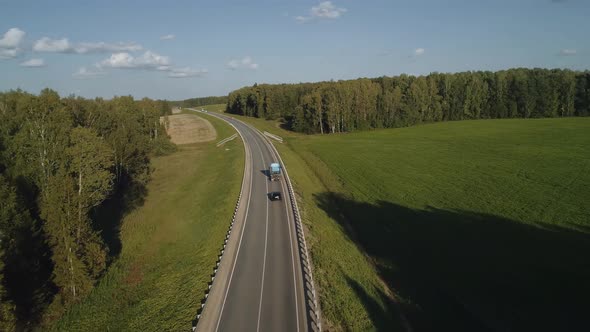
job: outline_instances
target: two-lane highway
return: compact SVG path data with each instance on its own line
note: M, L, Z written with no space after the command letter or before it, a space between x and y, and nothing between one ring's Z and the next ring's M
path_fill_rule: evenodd
M240 121L224 115L208 113L232 124L238 131L244 141L247 158L240 210L223 259L218 274L197 327L198 331L308 331L308 323L304 294L302 270L297 241L295 224L285 180L282 176L280 181L269 181L268 170L270 163L279 161L270 144L258 131ZM267 194L273 191L281 191L282 201L270 201Z

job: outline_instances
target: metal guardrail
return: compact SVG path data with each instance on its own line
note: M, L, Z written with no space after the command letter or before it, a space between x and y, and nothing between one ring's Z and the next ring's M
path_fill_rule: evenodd
M201 301L201 309L197 310L197 314L193 322L193 326L192 331L195 331L197 328L197 324L201 318L201 314L207 303L207 299L212 286L216 275L219 268L219 264L221 264L221 260L225 251L229 237L234 226L236 219L236 215L242 199L242 193L240 190L240 194L236 203L236 207L230 223L227 232L223 241L223 245L215 262L215 266L213 269L213 274L211 274L211 281L207 283L207 288L205 291L205 297Z
M196 317L192 322L192 332L196 331L197 325L201 317L201 314L203 311L207 302L208 297L212 287L219 268L235 222L238 210L240 206L246 173L244 172L241 186L240 191L234 210L229 227L227 231L221 248L216 261L215 266L211 275L211 280L208 284L208 286L204 293L204 297L201 301L200 307L197 311ZM219 146L227 141L235 139L239 135L237 133L223 140L216 145ZM246 165L245 168L246 171Z
M315 287L310 259L298 206L292 185L286 167L274 145L269 141L274 153L278 158L282 166L291 202L291 206L295 220L295 224L297 233L297 241L299 248L300 255L302 258L302 272L304 276L304 290L306 287L305 278L311 287L310 291L312 296L311 302L313 305L313 314L315 318L314 322L318 332L322 332L321 319L321 312L318 300L318 296ZM204 297L201 301L201 306L195 318L192 322L192 332L196 331L197 325L203 311L222 259L236 218L242 195L242 190L239 195L229 228L225 237L224 242L211 276L211 280L208 284L208 288L205 291ZM271 134L265 131L263 135L283 143L283 139L277 135ZM306 291L304 296L309 297ZM199 112L198 110L191 109L191 110ZM231 136L238 136L236 134Z
M272 134L266 131L263 132L264 135L280 142L281 143L283 143L283 139L279 136Z
M214 281L222 259L231 233L234 225L237 213L240 203L242 195L241 190L234 210L234 211L229 228L227 232L221 249L217 259L215 267L213 269L213 273L211 276L211 280L208 284L208 287L205 291L204 297L201 301L201 305L194 320L192 322L192 331L195 331L202 312L204 309L210 291L212 287Z
M236 138L237 138L237 134L238 133L234 134L233 135L218 142L216 145L218 147Z
M303 259L302 262L303 266L302 269L304 276L304 289L305 287L305 277L309 278L308 282L311 286L311 290L313 307L313 312L315 316L315 323L318 331L322 332L321 319L321 312L312 272L312 267L306 242L302 223L296 198L288 173L287 169L278 152L272 143L270 143L273 149L281 164L286 182L291 202L297 233L297 240L299 247L300 255ZM305 293L307 297L307 292L305 292Z

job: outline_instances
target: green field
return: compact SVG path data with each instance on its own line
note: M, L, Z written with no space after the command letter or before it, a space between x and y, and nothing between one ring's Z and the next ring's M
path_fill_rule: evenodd
M321 295L322 308L329 325L348 330L391 330L400 324L399 309L416 330L568 330L575 330L583 326L590 289L590 268L587 257L590 244L590 118L516 120L492 120L449 122L405 128L337 135L307 136L294 134L278 129L275 122L239 117L263 129L285 136L286 144L278 144L302 203L308 238L312 238L312 254ZM387 289L392 291L396 300L392 301ZM389 287L380 287L379 278Z
M240 189L243 171L243 152L242 143L239 139L228 143L222 148L215 148L215 142L179 146L179 151L171 155L156 158L152 161L153 173L144 204L125 217L120 228L121 253L87 299L67 312L65 316L53 326L53 330L64 331L188 331L200 305L220 248L227 230ZM219 120L206 116L216 128L219 138L233 135L233 128ZM229 168L219 165L237 165Z

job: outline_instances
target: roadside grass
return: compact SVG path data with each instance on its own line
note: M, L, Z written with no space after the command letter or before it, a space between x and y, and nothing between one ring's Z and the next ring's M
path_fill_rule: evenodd
M339 180L345 190L329 190L315 197L316 204L342 225L351 226L347 231L377 264L380 274L398 295L417 306L406 306L406 315L418 330L446 329L472 331L485 329L500 330L579 330L587 323L586 300L590 294L590 267L585 253L590 252L590 120L586 118L557 119L464 121L432 124L408 128L329 136L311 136L297 143L298 149L321 160Z
M288 169L296 194L304 226L307 241L312 259L314 278L320 298L324 331L365 331L378 330L397 331L404 330L397 305L392 300L393 296L381 280L375 268L365 254L347 234L343 226L330 217L328 213L320 208L314 197L330 190L335 190L342 187L328 167L307 151L299 149L300 143L310 137L282 129L279 122L230 114L226 114L250 124L262 131L266 131L278 135L284 139L284 144L274 142Z
M403 324L397 312L401 309L415 331L434 330L583 330L587 319L586 300L590 295L590 269L586 254L590 250L590 118L459 121L347 134L306 136L279 129L277 122L236 116L244 121L283 137L286 143L276 145L284 159L297 192L309 238L324 318L333 330L399 330ZM384 280L388 287L382 287L380 280Z
M188 331L198 310L229 224L241 184L243 172L243 150L241 141L237 139L219 148L215 148L215 141L179 146L178 152L168 156L154 158L152 162L153 172L144 204L131 212L123 219L120 231L121 253L92 292L84 301L70 309L52 328L57 331ZM222 121L209 116L204 116L214 125L220 137L230 136L236 131Z

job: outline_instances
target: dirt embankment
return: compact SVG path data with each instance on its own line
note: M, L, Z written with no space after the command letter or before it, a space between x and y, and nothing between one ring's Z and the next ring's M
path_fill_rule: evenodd
M177 145L211 141L216 139L217 135L216 131L209 121L195 115L189 114L179 114L160 118L161 123L163 123L169 136L171 137L171 141Z

